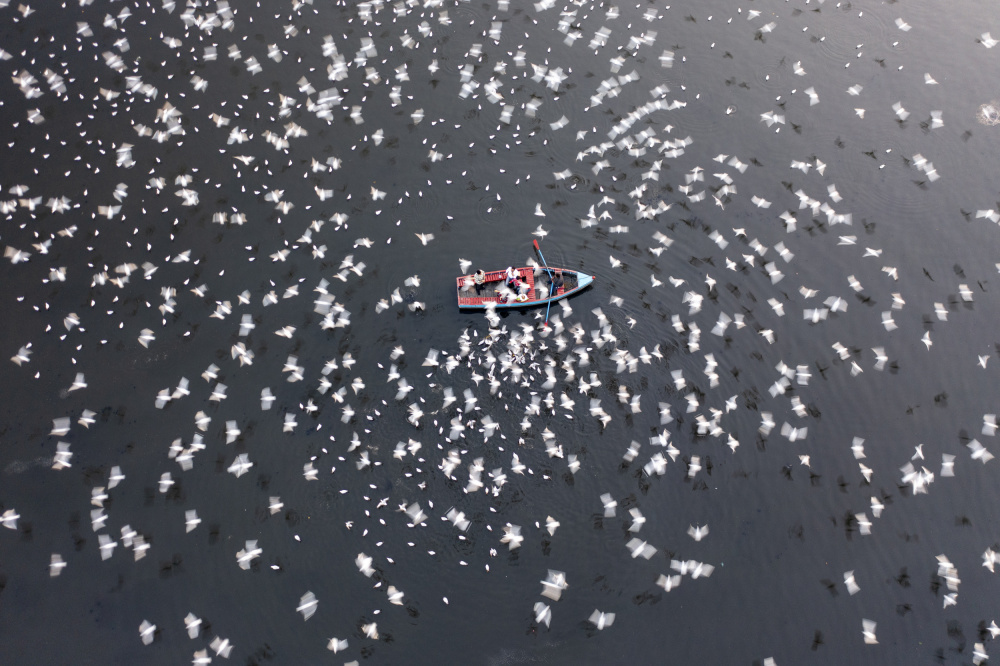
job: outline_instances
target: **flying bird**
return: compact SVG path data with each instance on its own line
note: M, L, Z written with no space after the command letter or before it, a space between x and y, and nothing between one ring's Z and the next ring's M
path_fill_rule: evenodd
M153 642L157 628L155 624L153 624L146 620L143 620L139 627L139 631L140 637L144 645L149 645Z
M304 620L310 619L316 612L318 605L318 601L315 596L311 591L307 591L300 599L298 606L296 607L296 611L303 615Z
M612 625L615 618L615 613L607 613L597 610L595 610L588 619L598 630L602 630Z

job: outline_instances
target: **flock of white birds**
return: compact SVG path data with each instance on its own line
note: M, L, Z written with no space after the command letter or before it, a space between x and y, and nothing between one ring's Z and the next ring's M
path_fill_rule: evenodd
M647 536L659 513L656 484L704 484L722 457L753 455L767 441L820 474L831 460L856 460L855 487L871 488L870 504L845 526L862 537L878 538L882 514L896 509L876 486L881 479L915 495L993 458L987 443L997 430L996 414L966 426L972 436L959 448L908 443L896 469L878 467L867 458L865 431L843 441L816 441L815 373L829 383L863 382L915 348L934 355L937 331L959 325L986 289L972 278L950 284L938 301L914 302L906 278L918 272L890 249L861 240L848 193L865 186L847 172L834 175L821 154L801 154L790 160L783 188L763 188L752 156L701 147L714 145L707 133L684 129L707 113L717 120L747 110L727 102L708 109L701 97L720 98L687 75L687 48L674 45L700 20L728 24L732 40L764 42L783 31L810 28L783 7L690 16L668 6L506 1L473 18L464 2L403 0L359 3L336 10L337 22L319 26L320 0L288 0L254 9L228 0L149 3L81 0L75 38L60 44L45 32L42 8L0 2L7 21L38 36L0 53L26 114L14 120L8 148L24 151L22 135L46 138L27 150L38 166L20 177L6 168L0 234L9 263L1 292L10 317L29 315L35 330L19 328L6 381L15 387L60 378L46 446L55 482L79 471L77 439L90 432L114 436L104 408L128 388L105 376L93 379L85 357L119 340L90 330L113 331L125 342L117 353L144 359L216 330L199 379L162 365L169 386L138 386L137 397L157 411L157 436L144 445L162 451L153 469L133 469L125 458L87 463L103 471L80 504L88 505L96 546L50 553L50 577L73 576L74 559L134 557L170 548L152 523L142 533L117 518L113 498L132 478L152 479L159 495L197 497L194 482L178 488L217 455L230 486L263 471L251 421L272 423L303 483L337 487L351 517L344 526L371 542L353 561L380 596L357 626L331 626L327 649L338 654L383 640L399 617L391 607L450 600L410 598L381 535L407 531L407 546L436 555L419 535L442 521L455 539L490 542L486 573L503 567L498 549L509 553L554 537L567 518L534 503L515 509L504 502L512 487L567 483L580 474L601 484L605 471L588 448L613 447L647 495L640 502L602 490L577 499L604 524L622 523L621 566L635 566L651 588L704 585L722 563L702 561L703 546L727 528L694 518L672 544ZM441 233L462 233L447 188L458 189L460 164L472 150L487 164L505 151L552 150L550 183L587 203L569 216L548 198L523 211L524 255L532 233L544 246L565 234L608 244L596 288L560 303L544 322L541 311L503 316L489 310L470 324L437 287L476 265L463 256L442 256ZM836 88L810 75L809 53L789 58L792 75L768 108L754 109L765 143L839 96L859 124L881 115L904 126L915 107L908 99L878 109L863 102L873 84ZM563 617L562 595L581 594L563 570L547 569L525 621L537 631L562 622L615 632L622 609L602 597L589 617ZM238 656L240 649L220 634L203 634L197 612L136 619L140 641L194 640L193 664ZM394 164L398 170L423 168L426 182L419 190L393 187L390 179L347 189L351 171L363 157L408 140L427 157L418 164ZM824 243L840 265L856 267L840 283L814 285L797 255L803 242ZM533 182L528 169L497 168L495 183L481 187L487 218ZM280 571L283 565L256 534L228 535L243 547L226 554L231 567ZM770 386L748 387L728 351L733 343L767 363ZM234 247L217 255L207 247L177 245L194 237L183 221L200 215ZM218 165L159 168L160 156L216 144ZM882 342L862 347L849 338L826 340L824 326L851 317ZM943 611L959 602L956 566L943 554L928 564L946 590ZM903 157L924 188L946 187L947 177L921 154ZM394 318L402 343L380 349L352 336ZM456 337L416 343L435 305L435 316L459 321ZM177 510L178 540L206 529L194 503ZM291 613L319 619L330 601L305 588ZM268 516L287 514L301 490L271 491L262 507ZM389 249L412 257L422 272L391 283ZM16 484L0 489L1 525L16 531ZM608 70L594 79L580 75L576 53L604 61ZM986 346L966 351L969 372L992 372ZM447 97L448 117L434 118L418 105L431 94ZM947 111L927 108L922 128L931 136L946 126ZM821 360L802 354L796 336L826 340ZM899 18L890 51L922 28ZM626 422L635 434L622 441L590 440ZM281 229L243 248L244 226ZM387 421L413 432L391 445L378 425ZM258 31L254 16L282 35L272 43L247 38ZM862 642L877 645L876 622L859 614ZM227 272L250 275L256 284L229 293ZM561 49L535 47L537 34L558 30ZM1000 634L994 622L971 659L987 661L986 642ZM842 62L848 74L870 46L860 43ZM843 572L843 590L863 594L854 570ZM1000 223L997 207L977 209L972 219ZM992 572L998 548L984 542L983 566ZM879 171L895 167L886 150L872 154ZM306 434L325 438L310 452L295 444ZM470 112L490 127L479 137L467 125ZM401 480L388 496L378 496L379 479ZM920 85L937 86L943 72L920 73ZM865 12L827 2L822 9L858 15ZM563 100L571 89L586 102L570 109ZM60 181L95 184L68 192ZM620 99L645 99L621 111Z

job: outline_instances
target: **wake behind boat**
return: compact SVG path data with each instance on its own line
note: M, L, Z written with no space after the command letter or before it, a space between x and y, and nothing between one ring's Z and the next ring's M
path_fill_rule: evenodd
M552 267L520 267L515 270L523 286L519 295L514 290L506 286L505 270L486 271L482 285L477 288L474 275L467 275L457 278L456 283L458 304L461 309L512 308L545 305L572 295L584 289L594 281L595 276L569 269Z

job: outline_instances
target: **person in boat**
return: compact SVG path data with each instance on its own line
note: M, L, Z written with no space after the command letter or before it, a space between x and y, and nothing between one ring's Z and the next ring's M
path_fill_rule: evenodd
M559 289L564 288L564 280L560 271L555 273L552 282L552 288L551 290L553 294L557 293Z
M485 282L486 275L484 269L480 269L474 274L473 279L477 296L481 293L484 286Z
M505 272L505 282L508 287L515 288L518 277L517 271L515 270L513 266L508 266Z
M513 289L514 294L512 295L517 302L524 302L528 300L527 292L529 288L527 283L519 278L515 278Z

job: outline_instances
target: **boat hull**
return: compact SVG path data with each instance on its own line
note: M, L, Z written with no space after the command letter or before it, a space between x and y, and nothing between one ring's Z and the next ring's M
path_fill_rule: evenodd
M513 309L535 307L551 303L573 295L587 288L595 280L595 276L569 269L553 267L538 269L537 277L535 267L522 267L516 269L521 280L526 283L526 300L518 300L514 298L504 298L504 294L510 292L504 286L504 270L487 272L485 282L477 293L472 275L462 276L456 279L456 290L459 309L466 310L483 310L494 307L498 309ZM549 271L563 279L563 286L550 294L551 282L549 276Z

